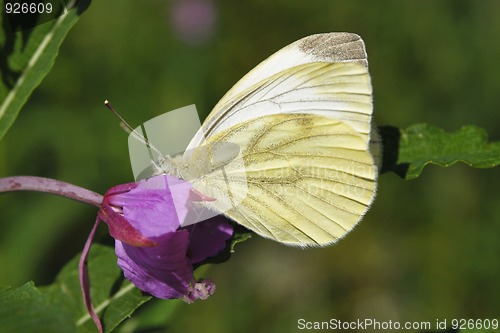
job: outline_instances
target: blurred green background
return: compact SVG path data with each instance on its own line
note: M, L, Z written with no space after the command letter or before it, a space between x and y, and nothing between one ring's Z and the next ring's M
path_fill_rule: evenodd
M231 85L271 53L301 37L320 32L348 31L358 33L366 43L374 89L375 120L378 124L405 127L418 122L429 122L452 132L469 123L485 128L493 140L500 140L500 1L430 0L341 1L337 0L295 1L288 0L220 1L196 0L125 2L125 0L94 1L64 42L53 69L22 110L14 126L0 144L0 176L33 175L56 178L103 193L108 187L133 180L128 154L127 135L118 127L118 120L105 109L102 102L108 98L133 127L166 111L194 103L204 117ZM298 250L255 237L240 246L229 262L211 267L206 274L216 282L218 291L210 300L189 305L180 303L174 312L157 312L156 322L168 322L168 332L297 332L297 320L352 320L368 318L398 321L435 321L440 318L500 318L500 208L500 169L475 169L459 164L445 169L431 165L415 181L403 181L393 174L381 175L377 200L361 224L336 246L320 249ZM63 264L80 251L97 213L94 207L38 193L17 193L0 196L0 284L18 286L31 279L38 284L49 284Z

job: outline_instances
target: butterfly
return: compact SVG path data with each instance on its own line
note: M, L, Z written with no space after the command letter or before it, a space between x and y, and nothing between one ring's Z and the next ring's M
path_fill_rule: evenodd
M281 49L258 65L233 86L213 109L189 144L184 154L174 158L163 159L158 172L173 174L192 183L194 189L210 199L200 204L212 211L220 213L261 236L289 245L305 247L330 245L346 235L359 222L370 206L376 194L380 140L372 124L372 89L364 43L358 35L351 33L325 33L305 37Z

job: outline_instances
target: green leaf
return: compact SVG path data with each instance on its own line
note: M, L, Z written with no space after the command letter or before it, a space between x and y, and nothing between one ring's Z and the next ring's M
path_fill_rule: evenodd
M89 6L91 0L81 0L74 6L75 1L71 1L67 7L72 9L65 14L55 19L35 27L35 28L14 33L9 25L6 15L1 15L0 18L3 28L0 34L0 69L1 73L0 88L0 139L4 136L18 115L19 111L33 91L41 82L51 69L61 44L67 33L78 20L83 11ZM0 0L1 8L4 8L4 1Z
M238 244L248 240L252 237L252 232L245 228L241 226L237 225L234 229L233 237L231 239L230 246L229 244L230 253L234 253L235 251L235 246Z
M460 161L477 168L491 168L500 164L500 142L488 142L487 133L481 128L471 125L462 127L459 131L448 133L441 129L427 124L415 124L406 129L399 129L387 126L379 128L383 144L383 161L382 172L393 171L405 179L409 180L418 177L426 165L430 163L445 167Z
M93 322L86 312L81 295L78 274L78 256L65 266L53 285L37 288L31 282L19 288L10 288L0 292L0 328L10 328L5 332L51 332L55 333L76 332L82 333L97 332ZM133 313L139 306L148 301L151 297L145 295L128 281L124 279L120 269L116 264L116 257L112 248L99 245L93 245L89 258L89 266L93 303L106 331L110 332Z
M154 298L153 299L136 311L133 316L121 325L116 331L120 333L145 332L169 332L168 328L170 323L175 319L174 316L180 305L185 304L181 299L173 300L166 300Z
M69 313L69 309L53 307L49 296L39 290L30 282L21 287L8 289L0 294L0 326L4 332L10 332L26 333L47 332L60 333L67 332L74 332L74 327Z

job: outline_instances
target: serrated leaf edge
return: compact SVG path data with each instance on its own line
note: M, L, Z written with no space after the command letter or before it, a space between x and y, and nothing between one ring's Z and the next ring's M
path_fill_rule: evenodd
M424 126L428 129L427 130L431 129L437 130L442 133L446 135L451 135L458 134L469 129L473 129L482 139L482 144L486 145L490 145L496 143L489 140L488 134L483 128L473 125L467 125L463 126L456 131L452 132L448 132L443 129L433 125L424 123L420 124L415 124L408 127L402 131L401 136L402 138L406 135L412 130L419 127ZM423 170L426 166L430 164L435 165L442 167L448 167L453 165L459 162L461 162L471 167L478 168L491 168L500 165L500 162L482 165L463 158L458 158L454 160L449 162L441 162L433 160L432 159L421 163L419 167L414 169L414 174L405 176L405 180L412 180L418 178L422 174Z

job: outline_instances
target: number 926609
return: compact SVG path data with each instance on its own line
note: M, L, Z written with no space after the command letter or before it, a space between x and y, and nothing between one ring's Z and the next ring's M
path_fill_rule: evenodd
M499 319L453 319L451 322L451 328L454 329L462 330L483 329L493 329L495 330L499 328Z
M52 13L53 9L53 5L49 2L45 3L41 2L5 2L5 10L7 14L42 14L46 13L48 14Z

